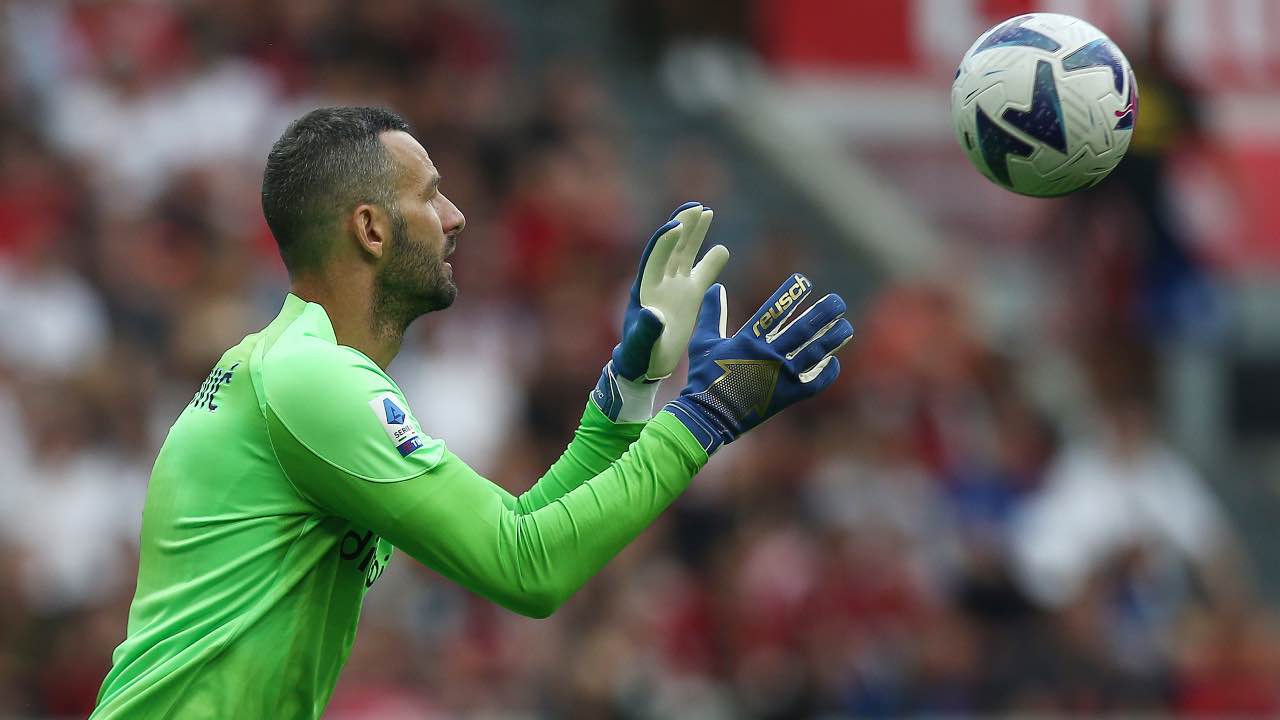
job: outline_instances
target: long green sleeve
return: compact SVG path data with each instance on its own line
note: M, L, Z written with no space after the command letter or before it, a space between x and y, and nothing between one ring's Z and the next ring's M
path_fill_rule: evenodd
M527 512L542 508L592 478L603 472L620 457L640 436L646 423L614 423L592 401L588 400L578 427L571 442L561 456L530 489L513 500L520 510Z
M518 500L472 470L437 439L426 435L395 382L363 354L333 342L331 331L317 307L311 306L252 362L261 411L275 460L299 499L314 506L317 516L342 518L360 529L350 547L369 543L362 532L378 536L461 584L518 612L541 616L549 613L640 532L681 492L706 460L706 454L675 416L661 414L647 424L618 428L589 404L573 442L548 474ZM376 575L378 558L369 558L371 577Z
M536 617L549 615L657 517L684 490L707 457L680 422L664 412L648 424L627 451L601 473L540 507L511 509L493 489L493 485L448 451L434 467L418 476L395 482L371 482L338 469L310 451L270 412L267 424L280 462L297 487L321 506L372 530L408 554L473 591L519 613Z

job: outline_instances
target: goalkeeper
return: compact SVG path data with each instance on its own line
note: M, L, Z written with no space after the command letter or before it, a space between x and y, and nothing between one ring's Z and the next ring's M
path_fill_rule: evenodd
M787 322L813 288L804 275L792 275L741 330L727 338L724 289L712 283L729 257L724 247L714 247L694 264L713 213L694 202L684 205L645 245L622 325L622 337L604 368L569 446L543 477L518 498L480 476L420 426L397 385L384 371L399 350L405 330L420 315L449 307L457 292L448 261L466 221L440 190L440 175L398 115L372 108L327 108L311 112L290 125L268 155L262 190L263 211L289 272L292 287L276 320L226 352L173 426L156 460L144 509L139 572L125 640L115 651L92 718L319 718L354 640L363 595L389 563L393 546L487 599L528 616L547 617L667 507L720 445L834 382L840 366L832 356L852 335L842 299L830 294ZM674 370L687 345L690 356L688 385L662 412L652 414L658 382Z

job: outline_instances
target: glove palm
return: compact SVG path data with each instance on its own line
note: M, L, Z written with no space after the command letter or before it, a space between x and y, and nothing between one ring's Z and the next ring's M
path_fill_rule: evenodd
M616 346L592 396L598 406L614 421L643 421L651 417L658 382L671 374L686 351L704 294L723 268L729 257L728 249L719 245L712 247L698 263L694 264L714 216L713 212L698 203L683 204L651 237L642 252L639 270L631 289L624 317L621 342Z

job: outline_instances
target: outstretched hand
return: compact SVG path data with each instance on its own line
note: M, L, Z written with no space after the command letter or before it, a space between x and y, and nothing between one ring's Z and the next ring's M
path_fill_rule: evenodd
M656 230L643 249L637 274L632 286L623 322L621 342L615 347L593 395L596 404L614 421L645 421L652 415L658 382L671 374L685 353L706 291L716 279L729 258L729 252L723 245L714 246L695 264L714 215L713 211L694 201L679 207L666 223Z
M724 286L716 284L707 291L689 348L689 380L684 390L664 408L682 421L710 454L722 444L730 442L792 404L821 392L833 383L841 370L835 355L853 336L853 327L843 316L847 309L844 299L829 293L788 322L802 302L811 294L813 286L806 276L796 273L790 277L734 336L726 336L727 312Z

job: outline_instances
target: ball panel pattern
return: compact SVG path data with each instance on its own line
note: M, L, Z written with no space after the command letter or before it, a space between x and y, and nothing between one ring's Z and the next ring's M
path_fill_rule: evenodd
M1013 18L992 28L977 39L960 63L952 90L952 112L958 141L976 168L993 181L1015 192L1037 196L1057 196L1095 184L1113 169L1126 152L1137 115L1137 90L1132 71L1120 50L1100 31L1080 19L1049 13L1036 13Z

